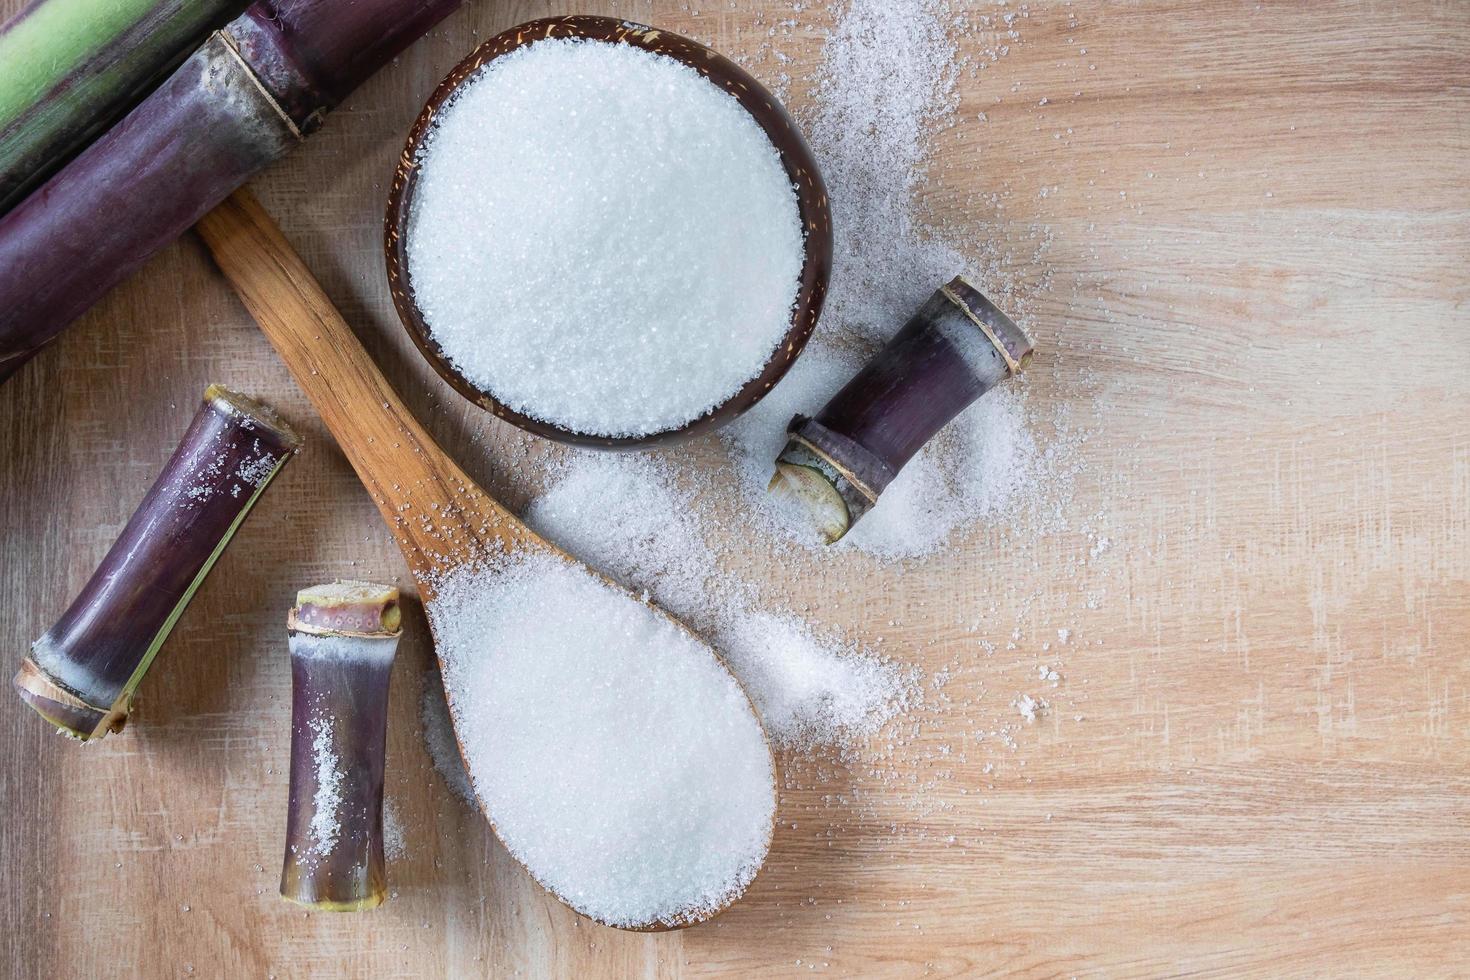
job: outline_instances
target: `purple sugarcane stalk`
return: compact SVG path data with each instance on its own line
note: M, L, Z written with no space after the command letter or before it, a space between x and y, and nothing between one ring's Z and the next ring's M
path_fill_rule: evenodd
M287 621L293 681L290 784L285 849L280 890L284 899L324 911L359 911L377 907L387 896L383 822L383 800L389 684L401 627L399 592L395 587L362 582L339 582L301 591Z
M459 5L460 0L356 0L350 4L316 0L262 0L209 39L132 112L0 220L0 382L7 378L78 316L253 175L278 158L319 125L323 115L355 87Z
M13 681L23 701L64 732L89 741L122 728L135 690L182 611L271 479L301 444L290 427L263 404L212 384L182 441L106 556L66 612L32 647Z
M940 287L893 338L813 417L795 416L788 429L789 441L777 460L769 490L795 502L828 544L839 539L878 502L880 496L908 461L954 417L996 385L1020 372L1031 358L1034 346L1024 331L961 276Z

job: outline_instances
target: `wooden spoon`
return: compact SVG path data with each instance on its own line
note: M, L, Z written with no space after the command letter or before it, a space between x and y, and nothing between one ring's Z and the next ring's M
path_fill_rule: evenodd
M433 603L438 578L450 570L493 554L549 553L573 563L573 559L532 531L479 486L440 448L407 409L273 220L249 193L241 189L203 217L196 228L229 281L326 423L391 529L425 603ZM629 593L630 601L641 602L687 632L687 628L660 608ZM729 904L681 926L710 919ZM665 931L668 927L652 923L637 931ZM495 826L481 799L481 809Z

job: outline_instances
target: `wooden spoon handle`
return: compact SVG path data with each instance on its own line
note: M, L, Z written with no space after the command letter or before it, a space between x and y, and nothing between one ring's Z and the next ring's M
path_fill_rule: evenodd
M318 411L391 528L422 590L435 572L485 553L486 548L548 547L465 474L416 421L273 220L249 193L240 189L200 220L197 229L227 278Z

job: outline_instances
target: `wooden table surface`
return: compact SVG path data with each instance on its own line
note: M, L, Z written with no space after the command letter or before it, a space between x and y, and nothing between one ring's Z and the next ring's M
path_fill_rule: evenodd
M417 618L394 678L387 795L408 830L387 906L362 916L308 915L276 898L286 790L289 680L282 621L295 588L338 575L408 580L387 532L319 422L192 236L165 251L0 390L0 634L14 664L85 580L172 449L207 382L222 381L273 402L305 431L309 446L273 486L187 612L149 676L128 732L86 749L56 737L11 695L1 696L0 955L16 977L592 976L1330 974L1470 975L1470 5L1463 2L1034 2L1010 6L1019 38L987 69L961 75L960 124L940 135L928 193L933 211L971 219L1012 252L999 269L1027 303L1044 351L1031 368L1031 403L1045 419L1066 408L1083 431L1062 530L978 527L943 556L896 571L851 558L827 567L813 613L950 682L900 730L893 764L792 762L773 854L749 896L717 922L677 934L629 936L580 921L530 884L433 769L418 728L420 688L432 654ZM521 507L533 488L521 464L540 447L463 404L413 353L387 299L378 228L393 160L422 99L476 40L560 5L474 0L361 90L303 148L252 183L417 413L474 475ZM791 82L790 103L802 109L828 15L814 2L771 56L771 28L791 12L777 0L578 3L692 34ZM1063 663L1051 710L1003 744L979 736L1052 660Z

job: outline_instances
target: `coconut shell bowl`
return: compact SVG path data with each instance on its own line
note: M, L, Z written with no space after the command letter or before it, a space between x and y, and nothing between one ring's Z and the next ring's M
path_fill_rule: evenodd
M812 153L795 122L775 97L741 67L706 46L676 34L617 19L593 16L570 16L532 21L506 31L484 42L454 68L433 93L411 129L394 174L385 219L385 255L392 298L403 325L419 350L444 380L465 398L527 431L560 442L598 448L633 449L680 442L719 428L753 406L782 378L803 349L819 317L829 283L833 251L832 226L827 193ZM570 38L631 45L678 60L731 94L762 128L776 149L797 193L798 210L805 234L805 253L789 330L761 371L721 405L682 426L646 435L607 437L570 430L514 410L463 376L442 352L416 302L408 273L407 240L422 147L440 111L466 82L486 64L521 47L546 38Z

